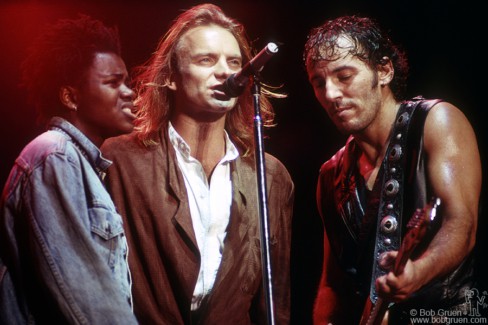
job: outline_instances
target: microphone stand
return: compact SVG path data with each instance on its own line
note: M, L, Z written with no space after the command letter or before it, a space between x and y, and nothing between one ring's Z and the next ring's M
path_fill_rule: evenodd
M255 148L258 194L260 229L261 253L263 276L263 283L265 291L265 300L266 304L268 325L275 325L274 314L274 308L272 284L271 257L269 240L270 236L269 231L266 177L266 173L264 154L265 154L262 133L262 122L260 110L260 95L261 89L258 77L254 74L251 79L252 81L252 91L254 107L254 124Z

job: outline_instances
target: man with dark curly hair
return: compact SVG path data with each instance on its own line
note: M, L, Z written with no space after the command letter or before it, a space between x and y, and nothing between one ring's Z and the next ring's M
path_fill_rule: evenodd
M112 163L102 156L99 148L105 139L132 131L134 117L132 113L134 93L128 86L128 73L121 54L118 32L87 16L81 16L77 19L59 21L48 28L35 43L23 65L24 83L34 104L38 110L40 121L47 122L48 130L30 142L22 151L16 160L4 189L0 206L0 324L137 324L131 308L131 286L127 260L127 245L121 218L102 182L106 170Z
M319 324L358 324L364 306L389 307L389 320L390 324L408 324L411 316L420 315L421 309L436 311L437 316L446 311L467 312L463 293L473 285L472 252L475 240L481 184L481 164L476 138L473 129L464 114L456 106L441 100L427 100L420 97L405 101L405 89L408 67L405 55L389 38L372 19L353 16L346 16L331 20L312 30L306 43L304 57L308 76L316 97L338 129L349 137L345 146L321 167L317 191L317 203L325 228L323 271L314 308L314 323ZM440 199L437 220L441 219L440 227L432 229L404 263L400 261L393 267L402 239L409 228L407 224L416 209L427 206L425 213L429 216L431 197ZM364 323L376 309L364 308ZM373 304L365 304L368 298Z

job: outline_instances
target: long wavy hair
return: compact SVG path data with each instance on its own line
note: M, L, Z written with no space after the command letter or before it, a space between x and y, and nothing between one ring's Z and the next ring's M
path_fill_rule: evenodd
M252 58L253 52L242 24L227 16L218 6L211 4L203 4L192 7L178 16L168 31L160 40L156 50L148 61L135 69L135 87L138 94L137 103L137 129L139 139L147 146L158 143L158 135L162 127L166 126L172 113L172 92L168 87L171 75L178 71L178 57L177 57L179 41L186 32L196 27L214 25L219 26L230 32L236 39L239 45L244 65ZM248 86L238 100L236 105L226 116L225 128L233 142L244 156L252 153L254 144L253 129L254 108L250 89ZM263 126L273 126L274 112L268 97L280 97L285 96L273 92L266 87L262 87L261 114Z
M304 59L306 66L310 66L321 60L334 60L342 49L336 41L342 36L348 37L353 43L353 47L348 50L350 54L357 57L367 64L375 71L377 71L377 65L385 65L384 56L388 57L391 61L394 69L394 76L390 84L390 88L396 100L403 100L406 92L406 81L409 69L407 59L405 54L400 48L391 41L389 36L380 27L377 22L370 18L357 17L359 16L343 16L326 22L320 26L312 29L309 34L305 47L304 54Z

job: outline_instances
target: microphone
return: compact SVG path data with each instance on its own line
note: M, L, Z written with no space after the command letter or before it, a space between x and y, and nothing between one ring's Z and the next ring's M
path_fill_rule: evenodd
M278 52L278 45L274 43L270 42L253 58L248 62L244 66L240 71L236 73L229 76L223 84L225 95L232 97L237 97L241 94L245 87L248 81L250 76L261 71L266 63L272 56Z

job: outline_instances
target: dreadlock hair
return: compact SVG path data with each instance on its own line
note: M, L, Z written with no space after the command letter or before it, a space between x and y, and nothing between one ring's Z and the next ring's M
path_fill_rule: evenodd
M46 28L30 47L28 55L22 64L22 83L29 93L29 99L37 109L39 122L47 122L51 116L64 116L65 110L59 99L59 91L62 86L71 85L78 85L83 82L84 74L90 67L96 54L102 52L110 52L121 56L121 49L118 31L116 27L108 28L101 22L86 15L79 15L78 19L61 19Z

